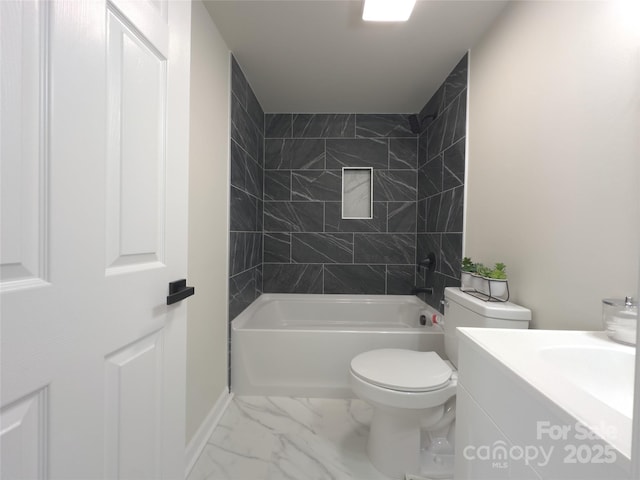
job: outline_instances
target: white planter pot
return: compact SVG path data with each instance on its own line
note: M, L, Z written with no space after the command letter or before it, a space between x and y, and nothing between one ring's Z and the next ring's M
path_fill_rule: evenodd
M472 276L472 285L475 290L481 293L485 293L488 294L488 285L486 279L478 275L474 274Z
M469 272L463 272L465 271L461 272L461 288L464 292L464 290L469 290L473 288L472 281L473 283L473 277L471 273Z
M507 294L507 279L488 279L490 286L490 293L492 297L504 298Z

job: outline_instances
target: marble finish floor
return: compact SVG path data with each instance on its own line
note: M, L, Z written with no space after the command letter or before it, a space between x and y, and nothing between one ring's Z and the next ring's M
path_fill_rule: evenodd
M360 400L350 399L333 399L273 397L234 397L187 479L189 480L389 480L372 466L367 457L365 449L372 408Z

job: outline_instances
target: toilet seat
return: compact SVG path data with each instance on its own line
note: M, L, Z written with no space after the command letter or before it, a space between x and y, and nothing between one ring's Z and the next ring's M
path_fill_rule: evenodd
M423 352L401 349L379 349L362 353L353 358L351 362L351 372L362 381L383 388L401 392L428 392L444 388L449 382L452 375L452 369L434 352Z

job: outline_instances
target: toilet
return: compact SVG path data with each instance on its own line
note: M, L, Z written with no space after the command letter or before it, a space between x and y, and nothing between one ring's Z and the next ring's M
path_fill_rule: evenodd
M441 358L436 352L423 352L401 349L378 349L362 353L351 359L350 382L354 394L374 408L367 445L367 453L373 465L382 473L394 479L404 479L406 474L416 475L420 478L451 478L453 474L453 462L455 403L457 379L458 340L456 334L456 327L528 328L532 311L509 302L487 302L461 291L458 287L445 288L444 337L446 359Z

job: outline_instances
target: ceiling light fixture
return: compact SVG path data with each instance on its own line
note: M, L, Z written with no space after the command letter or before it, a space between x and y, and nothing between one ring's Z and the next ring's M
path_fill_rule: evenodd
M362 18L366 21L389 22L399 22L408 20L417 0L365 0Z

